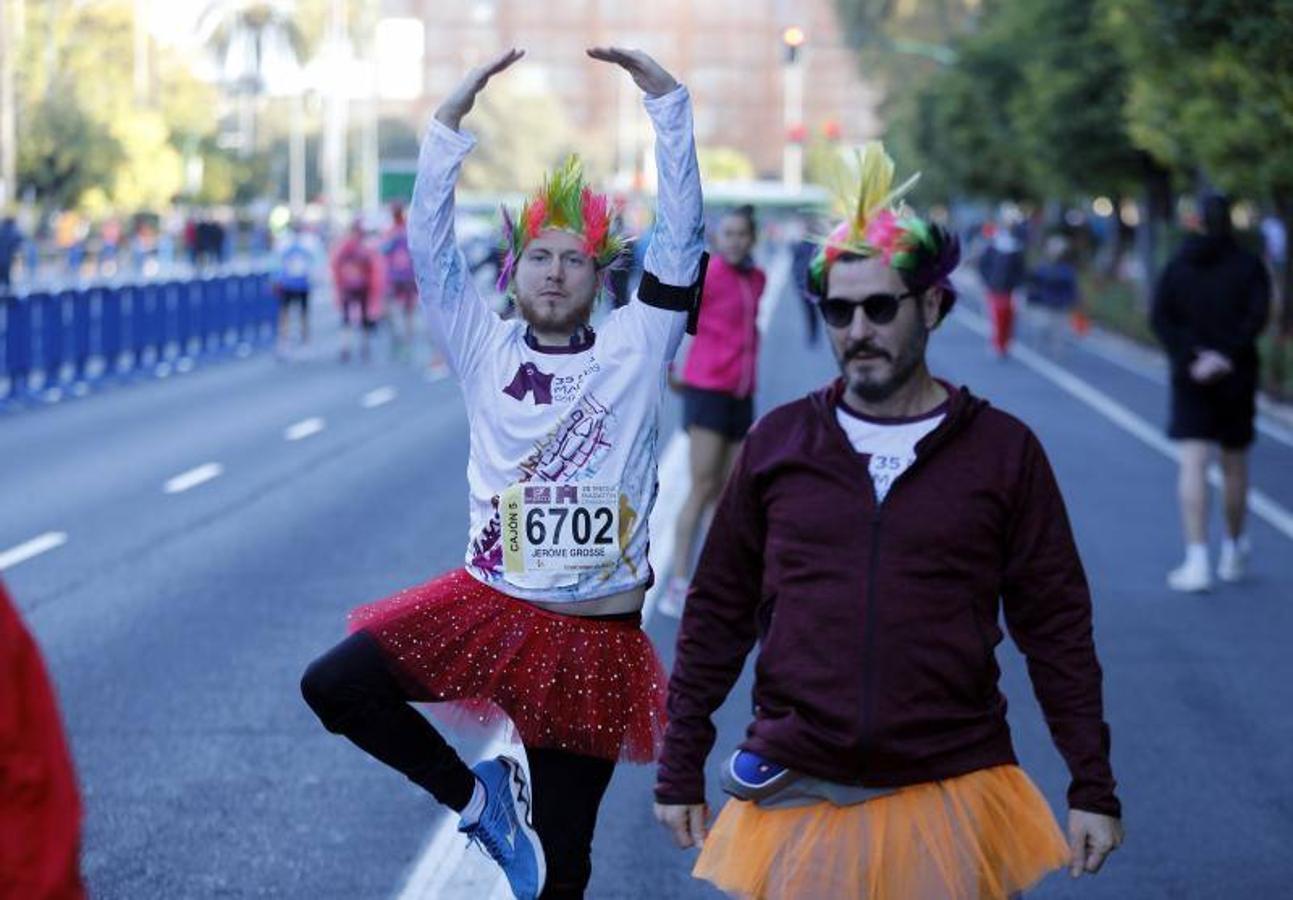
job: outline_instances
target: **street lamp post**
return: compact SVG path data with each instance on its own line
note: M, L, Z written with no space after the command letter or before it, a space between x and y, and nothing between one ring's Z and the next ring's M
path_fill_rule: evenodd
M346 183L348 96L349 86L342 71L343 67L349 67L351 59L346 38L345 0L330 0L327 49L329 63L325 126L322 159L323 178L327 210L327 220L330 227L337 228L341 226L347 204Z
M785 50L783 72L783 123L784 127L783 174L783 184L787 190L794 192L801 190L803 177L804 103L804 78L801 49L806 39L805 31L798 26L789 26L783 33L783 43Z
M0 0L0 211L16 197L16 119L15 106L16 98L13 53L18 43L14 34L19 29L11 27L9 0Z

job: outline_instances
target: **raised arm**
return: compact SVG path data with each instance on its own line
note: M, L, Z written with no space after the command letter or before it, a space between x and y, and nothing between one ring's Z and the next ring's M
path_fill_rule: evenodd
M475 145L475 138L459 130L463 117L472 109L477 95L491 78L521 58L523 51L511 50L488 63L472 70L437 110L420 149L417 177L408 216L409 246L421 300L434 333L454 371L461 380L470 374L494 337L505 327L481 299L457 243L454 226L455 208L454 190L462 161Z
M683 315L666 318L662 325L666 358L673 358L687 315L698 298L692 295L701 274L701 260L704 249L703 202L694 138L690 97L685 87L648 55L639 51L610 47L589 49L590 57L617 65L627 71L645 95L644 104L656 132L655 150L658 178L657 218L643 267L649 275L638 295L647 304ZM652 294L646 287L653 279L665 288Z

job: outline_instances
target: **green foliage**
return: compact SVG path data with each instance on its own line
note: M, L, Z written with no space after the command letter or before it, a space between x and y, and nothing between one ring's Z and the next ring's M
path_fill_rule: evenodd
M1293 202L1293 59L1293 4L1285 0L988 0L981 3L904 3L899 0L836 0L842 21L870 72L875 57L891 59L881 71L892 73L907 65L907 78L891 78L888 141L900 158L927 173L921 196L1035 199L1134 193L1158 165L1191 180L1200 169L1216 185L1256 200L1287 198L1286 207ZM904 45L946 41L952 62L935 69L912 69Z
M1280 0L1179 0L1170 4L1147 0L1103 0L1101 5L1108 31L1131 71L1131 93L1125 110L1133 139L1163 164L1182 170L1201 167L1212 181L1226 190L1263 200L1293 193L1293 157L1287 149L1293 142L1293 62L1287 49L1293 44L1293 4Z
M1144 171L1140 155L1129 139L1122 115L1128 88L1123 59L1103 31L1094 0L1015 1L995 3L985 10L974 31L955 41L955 63L944 67L896 97L891 109L891 141L901 158L911 158L930 178L923 187L922 196L943 199L960 196L1040 200L1128 190Z
M124 0L108 0L91 4L29 4L25 39L19 47L19 189L32 188L47 208L82 207L99 214L111 208L130 210L165 206L181 188L183 164L175 139L178 134L208 130L213 96L173 57L163 56L158 67L168 80L158 83L160 103L154 109L136 102L134 78L134 5Z
M1043 196L1065 198L1100 193L1123 193L1134 189L1144 167L1128 136L1123 115L1127 93L1127 77L1121 56L1101 29L1095 0L1052 0L1046 3L1023 3L1012 6L1005 20L1005 43L1030 50L1020 61L1020 82L1010 101L1010 120L1019 137L1029 178Z
M549 94L534 94L518 90L514 83L505 79L493 84L481 97L465 124L479 139L477 147L463 167L460 185L467 189L491 191L533 191L550 171L572 152L580 151L587 171L594 172L599 169L596 148L577 147L577 136L559 103Z
M946 199L934 193L936 185L953 195L1020 199L1035 196L1037 192L1028 178L1029 167L1011 116L1011 99L1021 82L1014 54L995 41L975 38L961 45L957 65L940 70L899 109L892 126L898 134L894 149L911 155L911 162L900 156L905 168L917 168L933 179L922 184L921 196L926 200Z
M51 208L74 206L85 193L94 186L111 182L125 158L123 148L106 125L90 116L70 95L60 92L51 94L35 106L28 108L18 149L17 174L20 192L31 189Z
M752 161L740 151L730 147L711 146L698 148L697 155L703 182L712 183L751 180L756 177L756 170Z

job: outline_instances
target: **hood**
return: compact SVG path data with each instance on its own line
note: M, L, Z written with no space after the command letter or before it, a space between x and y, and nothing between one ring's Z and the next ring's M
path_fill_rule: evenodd
M1192 235L1185 240L1181 247L1180 254L1183 259L1195 265L1210 266L1229 254L1237 245L1232 236Z

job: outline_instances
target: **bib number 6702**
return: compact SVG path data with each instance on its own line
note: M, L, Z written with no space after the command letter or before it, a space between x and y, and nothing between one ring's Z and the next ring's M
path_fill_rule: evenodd
M527 512L525 525L527 542L532 546L548 544L557 544L561 542L563 531L569 522L570 536L577 545L613 545L614 514L608 507L595 508L550 506L546 507L531 507Z

